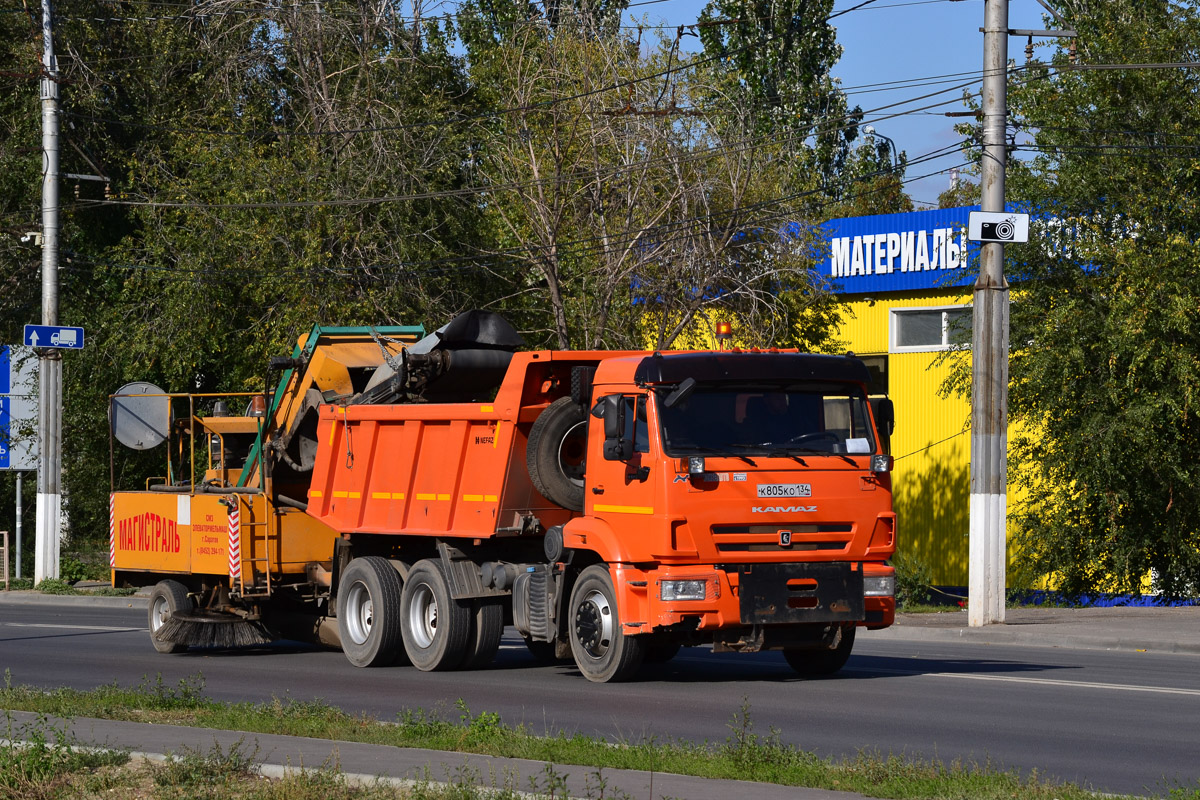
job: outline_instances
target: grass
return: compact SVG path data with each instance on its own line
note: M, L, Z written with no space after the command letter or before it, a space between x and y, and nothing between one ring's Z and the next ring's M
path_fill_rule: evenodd
M202 676L181 680L175 687L149 678L133 688L110 685L86 691L62 688L51 691L12 685L7 677L0 693L0 707L57 716L80 716L298 736L529 759L547 763L671 773L858 792L872 797L983 800L1041 799L1094 800L1102 796L1072 784L1050 780L1035 772L1024 775L986 763L946 762L866 751L842 760L823 758L783 743L778 731L756 732L746 703L729 723L729 735L719 744L645 740L618 742L576 734L538 735L524 726L506 726L494 712L472 713L461 701L440 713L416 709L404 710L393 722L350 713L318 701L275 700L265 703L220 703L204 696ZM1172 799L1200 800L1200 787L1172 787ZM245 765L254 755L227 753L215 760ZM212 781L233 781L240 771L228 766ZM287 797L338 798L342 795L319 793ZM548 773L544 790L550 796L557 796Z
M114 588L110 586L104 586L82 590L76 589L71 581L50 578L44 579L35 586L32 580L27 578L10 580L10 590L14 591L35 589L43 594L58 595L128 597L135 593L137 589L127 588ZM0 585L0 592L4 587Z

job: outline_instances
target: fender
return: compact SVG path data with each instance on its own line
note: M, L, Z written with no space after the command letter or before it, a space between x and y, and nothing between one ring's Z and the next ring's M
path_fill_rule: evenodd
M605 563L613 564L638 560L634 558L626 543L607 521L592 516L578 516L566 522L563 527L564 546L569 549L583 550L595 552Z
M591 551L595 553L607 564L617 596L618 616L627 635L649 632L648 573L629 563L628 553L622 546L620 538L607 522L593 517L576 517L563 526L564 546L570 549Z

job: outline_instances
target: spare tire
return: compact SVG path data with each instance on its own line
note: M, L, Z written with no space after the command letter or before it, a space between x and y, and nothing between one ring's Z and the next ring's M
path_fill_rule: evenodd
M531 429L527 445L527 466L533 486L548 500L573 511L582 511L584 504L584 483L587 443L587 417L582 407L569 397L563 397L550 404L535 421Z

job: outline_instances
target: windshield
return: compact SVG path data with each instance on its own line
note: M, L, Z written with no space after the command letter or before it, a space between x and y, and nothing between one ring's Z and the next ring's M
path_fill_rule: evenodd
M737 456L760 455L802 455L807 453L866 454L875 452L875 441L869 422L867 399L856 386L844 384L806 384L781 386L711 387L699 386L683 401L668 409L662 401L671 390L659 390L657 403L665 452L671 456L726 454Z

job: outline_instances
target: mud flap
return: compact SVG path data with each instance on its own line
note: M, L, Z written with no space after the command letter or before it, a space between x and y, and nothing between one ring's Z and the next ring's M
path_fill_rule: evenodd
M865 619L863 572L860 564L848 562L741 565L739 571L740 618L744 625L767 625L845 622L857 622Z

